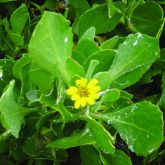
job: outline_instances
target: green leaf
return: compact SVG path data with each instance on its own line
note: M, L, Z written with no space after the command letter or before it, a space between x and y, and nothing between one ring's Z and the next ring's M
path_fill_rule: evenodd
M86 10L90 8L90 6L86 0L76 1L78 0L69 0L69 4L74 8L76 15L76 17L78 17L82 15Z
M91 135L88 129L87 128L84 132L80 133L76 133L76 134L69 137L63 137L65 138L55 140L55 141L48 144L47 147L51 147L56 148L65 149L79 146L88 145L95 144L95 140Z
M100 48L104 50L105 49L117 49L120 43L121 43L126 39L124 37L114 36L114 37L107 40L101 44Z
M97 73L95 76L94 74L94 78L95 78L99 81L99 85L101 88L101 90L105 90L109 87L111 80L111 78L108 72L101 72Z
M89 27L94 26L96 29L96 34L105 33L105 32L109 32L114 29L114 27L118 24L121 17L122 16L118 13L115 14L110 18L108 14L108 7L105 3L104 5L98 5L97 7L93 7L93 8L88 10L83 14L81 16L79 20L79 25L78 36L80 37Z
M19 132L21 128L21 125L23 121L24 117L27 113L31 112L31 110L29 110L26 108L21 107L15 100L13 92L14 85L14 81L11 81L8 87L2 95L0 99L0 110L1 116L0 121L4 128L9 131L11 132L11 134L17 138L19 137Z
M132 165L130 158L122 151L120 150L115 150L115 153L112 155L108 154L110 155L102 154L100 154L101 159L104 165L109 165L109 163L110 162L111 162L110 164L113 165Z
M93 73L96 67L99 63L99 61L95 60L91 60L88 68L85 76L86 79L91 79Z
M12 32L17 34L21 34L22 31L26 23L28 18L29 18L28 10L26 6L27 5L22 4L19 8L17 8L11 16L10 21L11 26L12 28Z
M116 89L111 89L105 93L102 98L101 97L102 102L114 102L120 98L120 90Z
M41 91L41 92L45 93L49 93L53 88L54 78L52 74L51 73L44 70L40 68L36 68L29 71L29 77L32 82L33 83L38 86Z
M77 53L75 53L72 55L74 60L76 61L82 65L83 67L88 57L92 54L98 51L100 51L99 47L97 46L95 42L88 39L83 39L85 40L80 40L82 41L78 43L76 50Z
M131 22L133 27L132 28L136 31L140 32L145 33L152 36L156 36L163 23L163 17L164 19L163 12L163 11L161 7L158 3L151 1L144 2L146 3L140 5L136 8L131 16ZM148 12L149 11L151 12Z
M114 126L124 141L127 143L130 150L138 155L141 155L146 156L150 154L155 150L157 150L160 146L163 140L163 117L161 112L157 106L145 101L144 101L127 107L110 113L99 115L100 119L102 118L102 120L106 121Z
M81 161L83 165L101 165L101 161L99 157L99 152L92 146L88 146L89 145L85 146L81 146L80 149L80 153Z
M124 89L124 88L128 87L133 84L137 82L150 67L151 66L145 65L147 66L144 66L140 68L138 68L130 72L126 73L120 77L116 79L116 80L112 82L111 87L112 88Z
M25 54L18 60L17 61L14 66L13 69L13 74L17 79L21 79L21 75L20 74L23 67L31 62L31 58L26 54Z
M112 62L116 54L117 53L113 50L103 50L96 52L89 56L85 64L85 68L88 68L91 61L91 60L95 60L99 61L99 63L94 70L94 73L92 74L95 74L99 72L106 71L109 69Z
M34 62L40 66L43 69L47 71L57 75L57 71L58 69L60 73L60 77L62 77L67 84L69 83L69 79L67 74L67 70L65 69L65 65L64 65L67 59L67 58L71 56L72 48L72 32L70 27L69 29L69 22L61 15L56 13L50 12L44 12L44 13L41 19L35 28L29 44L29 53Z
M85 72L82 66L78 63L72 59L70 58L68 58L65 65L66 65L65 68L66 68L70 78L68 79L70 80L76 75L81 76L79 77L84 77L85 76Z
M9 36L13 43L17 46L22 46L24 44L24 40L22 36L18 34L14 33L10 33Z
M109 154L113 154L115 151L115 147L113 146L114 142L114 140L112 136L110 134L100 123L95 120L91 118L87 118L88 124L89 127L97 143L98 147L100 147L100 149L104 152Z
M75 13L75 16L74 21L72 27L73 30L77 35L78 31L78 27L79 17L87 10L91 8L87 1L88 0L83 0L79 1L75 0L69 0L69 3L70 7L69 11L71 11L71 15L73 13ZM73 8L73 12L72 10Z
M79 40L79 42L85 39L87 39L93 41L95 36L95 27L88 27L90 28L86 30Z
M117 55L116 55L114 60L110 68L109 73L110 76L113 82L125 74L131 74L127 77L127 81L129 81L129 76L131 79L131 76L137 76L136 80L138 80L138 76L140 78L142 74L143 74L147 67L151 66L151 65L159 56L159 44L157 39L138 33L137 34L133 34L129 35L125 41L121 44L120 45L117 51ZM135 75L135 71L136 73L138 75ZM139 68L138 72L137 73L137 68L138 70ZM138 73L141 72L140 74Z

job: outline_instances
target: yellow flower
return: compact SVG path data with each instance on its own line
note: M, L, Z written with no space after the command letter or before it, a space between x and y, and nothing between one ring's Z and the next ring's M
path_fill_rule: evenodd
M97 86L98 82L98 80L94 79L92 79L92 80L88 82L88 80L84 78L80 78L82 79L76 80L76 87L74 86L72 86L66 91L68 95L71 95L71 100L75 101L74 106L77 109L81 107L79 106L84 107L89 104L89 105L93 105L95 102L95 100L99 98L99 94L98 93L100 90L100 86Z

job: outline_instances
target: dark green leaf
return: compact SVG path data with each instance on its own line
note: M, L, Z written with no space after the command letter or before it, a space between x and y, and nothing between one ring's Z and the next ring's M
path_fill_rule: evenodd
M92 136L88 129L86 130L84 130L86 131L82 133L78 133L69 137L66 137L61 139L55 140L55 141L48 144L47 147L52 147L56 148L65 149L79 146L88 145L95 144L95 140Z
M99 152L92 146L81 146L80 148L80 152L81 160L83 165L101 165L101 161L99 157Z
M134 11L131 17L131 20L132 26L136 32L137 31L140 32L145 33L152 36L156 36L163 23L163 11L161 7L158 3L152 1L148 1L143 4L138 6ZM149 11L151 12L148 12Z
M118 13L115 14L111 17L109 17L108 10L108 6L106 5L98 5L97 7L93 7L93 8L88 10L83 14L81 16L79 20L79 28L78 32L79 36L83 36L82 35L89 27L94 26L96 29L96 34L98 34L108 32L114 29L114 27L118 24L121 17L122 16Z

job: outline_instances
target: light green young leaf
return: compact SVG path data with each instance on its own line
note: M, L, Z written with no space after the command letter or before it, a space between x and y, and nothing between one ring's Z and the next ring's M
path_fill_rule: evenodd
M65 69L65 65L64 65L67 59L67 58L71 56L72 48L72 32L70 27L69 26L69 21L68 21L61 15L56 13L50 12L44 12L44 13L41 19L37 25L34 31L29 44L29 53L34 62L40 66L43 69L47 70L47 71L57 75L57 71L58 69L60 73L60 77L62 77L67 84L69 83L69 79L67 74L67 70Z
M24 116L32 111L28 109L23 107L16 102L14 96L13 91L14 85L14 81L11 81L9 85L5 91L2 95L0 99L0 110L1 116L0 121L4 128L9 131L11 132L11 134L17 138L19 137L19 130L20 132L22 121L23 123Z
M26 23L28 18L29 18L28 10L26 6L27 5L22 4L19 8L17 8L11 16L10 21L11 26L12 28L12 32L17 34L21 34L22 31Z
M71 58L68 58L65 65L66 65L65 68L67 69L69 77L69 81L70 80L76 75L81 76L79 77L84 77L85 76L85 72L82 66L77 62Z
M95 27L88 27L90 28L86 30L79 40L79 42L84 39L92 40L93 42L95 35Z
M86 79L91 79L93 73L96 67L99 63L99 61L95 60L91 60L88 68L85 76Z
M113 154L115 151L115 147L113 146L114 142L114 140L112 136L110 134L100 123L95 120L91 118L87 118L88 124L89 127L93 135L93 136L95 139L99 148L104 152L108 154Z
M129 148L131 151L136 153L137 155L146 156L150 154L154 151L159 148L163 140L163 116L161 112L157 106L145 101L144 101L127 107L110 113L99 115L98 114L99 118L100 119L112 124L118 132L123 140L127 143Z

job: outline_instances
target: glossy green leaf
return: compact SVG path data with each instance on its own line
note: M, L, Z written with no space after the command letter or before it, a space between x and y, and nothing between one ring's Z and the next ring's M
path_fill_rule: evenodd
M23 4L18 8L17 8L11 16L10 21L11 26L12 28L12 32L17 34L21 34L22 31L26 23L28 18L29 18L28 10L25 4Z
M79 77L84 77L85 76L85 72L83 68L79 63L74 60L70 58L68 58L65 65L67 65L65 67L67 70L69 76L69 80L70 80L76 75L81 76Z
M114 57L116 57L113 62L110 68L109 73L112 80L113 81L117 80L119 78L125 74L129 74L134 77L135 75L135 72L137 72L136 74L138 74L136 80L141 77L142 74L144 73L143 70L146 71L146 67L152 66L151 65L152 63L156 61L156 60L159 56L159 44L157 39L138 33L137 34L133 34L129 35L125 41L121 44L117 50L117 55ZM127 78L127 81L129 81L129 78ZM137 71L137 69L139 69L138 72ZM140 74L138 73L141 72Z
M57 75L57 71L58 69L61 75L59 76L64 79L66 83L69 83L69 79L67 75L67 72L64 66L65 62L66 62L67 58L71 56L72 46L72 35L71 28L69 28L69 22L61 15L56 13L50 12L44 12L44 13L41 19L37 25L34 31L29 44L29 53L34 62L38 64L41 68L47 70L47 71Z
M140 68L138 68L130 72L125 73L125 74L118 78L114 81L112 82L111 87L112 88L114 88L123 89L130 86L131 85L132 85L142 78L143 74L149 69L150 65L145 65L147 66L144 66Z
M48 144L47 147L51 147L56 148L65 149L79 146L88 145L94 144L96 143L95 140L90 133L91 132L87 132L90 130L86 130L86 131L82 133L78 133L69 137L63 137L65 138L55 140L55 141Z
M77 53L75 53L72 55L74 60L76 61L82 65L82 67L85 63L88 57L92 54L100 50L98 46L97 46L95 42L88 39L86 39L82 40L82 41L78 43L76 50Z
M120 90L116 89L111 89L105 93L102 97L101 100L102 98L102 102L114 102L119 99L120 95Z
M88 10L83 14L81 16L79 20L79 28L78 32L79 36L83 36L82 35L89 27L94 26L96 29L96 34L105 33L105 32L109 32L114 29L114 27L118 24L121 17L122 16L118 13L115 14L111 17L109 17L108 10L108 6L106 5L98 5L97 7L93 7L93 8Z
M115 36L107 40L101 44L100 48L104 50L105 49L117 49L120 43L121 43L126 39L123 37Z
M92 40L93 42L95 35L95 27L88 27L90 28L86 30L79 40L79 42L84 39Z
M143 102L137 103L122 109L115 111L111 113L100 115L101 119L110 123L114 126L122 138L127 143L130 150L138 155L142 155L145 156L150 154L154 151L159 148L163 140L163 117L161 112L157 106L145 101Z
M163 11L161 7L158 3L152 1L148 1L143 4L140 5L136 8L131 16L131 22L134 30L140 32L145 33L152 36L156 36L163 23ZM148 12L149 11L151 12Z
M1 116L0 121L4 128L9 131L11 132L11 134L17 138L19 137L19 132L21 128L22 123L25 115L30 112L32 111L25 108L24 108L16 102L14 96L13 91L14 85L14 81L11 81L7 89L5 90L0 99L0 110Z
M115 150L115 153L112 155L100 154L101 159L104 165L109 165L109 163L112 165L132 165L130 158L122 151L120 150Z
M99 63L94 70L93 74L95 74L99 72L107 71L109 69L112 62L116 54L117 53L113 50L101 50L103 51L99 51L95 53L94 53L88 57L88 58L85 64L85 68L88 68L89 65L91 60L95 60L99 61Z
M114 142L114 140L112 136L110 134L100 123L95 120L91 118L88 118L87 121L88 121L88 125L90 129L92 134L93 134L93 136L95 139L99 148L104 152L108 154L113 154L115 151L115 147L113 146Z

